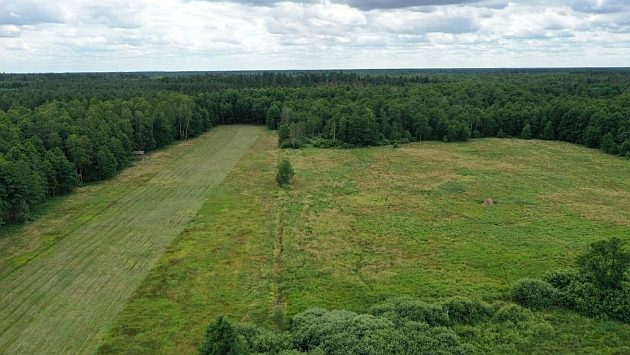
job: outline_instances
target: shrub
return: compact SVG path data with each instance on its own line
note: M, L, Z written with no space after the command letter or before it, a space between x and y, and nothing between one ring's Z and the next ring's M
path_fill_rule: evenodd
M568 287L570 283L579 280L579 274L576 270L572 269L561 269L559 270L554 270L547 273L543 276L543 280L547 282L553 286L559 289L564 289Z
M206 337L200 349L199 353L202 355L237 355L242 353L236 333L233 327L223 316L219 316L215 321L208 326L206 333Z
M347 311L327 311L320 309L313 309L299 314L294 317L291 329L295 346L302 351L320 351L326 354L419 354L424 353L447 354L466 354L466 348L462 345L458 336L449 329L441 327L432 327L425 323L407 321L396 323L387 318L366 314L359 314Z
M512 298L518 303L524 306L535 309L542 309L549 308L557 304L561 297L557 289L556 289L550 284L544 281L536 279L522 279L515 284L512 288L511 291Z
M379 331L385 330L393 327L393 323L386 319L369 315L360 315L353 312L345 311L326 311L319 309L312 309L295 316L291 328L293 335L294 344L302 351L310 351L319 348L326 353L338 352L349 353L358 348L363 337L368 335L374 338Z
M533 308L547 308L553 305L561 306L574 310L583 315L594 317L607 317L625 322L630 322L630 285L628 281L627 273L630 266L630 252L624 249L624 242L616 237L609 240L596 242L590 245L587 251L578 257L577 262L579 268L575 270L559 270L550 272L545 275L544 280L522 280L513 286L512 293L514 300L523 305Z
M602 289L594 284L589 282L577 282L571 284L566 291L572 302L572 308L581 314L593 317L600 317L605 316L628 323L630 323L630 293L628 288L618 289Z
M529 317L525 309L515 304L509 304L501 307L493 316L493 320L497 322L509 322L516 323L520 322L527 321Z
M276 180L279 186L284 187L289 186L293 177L295 173L290 162L286 158L281 160L281 161L278 165L278 169L276 177Z
M293 348L291 334L287 332L274 332L267 329L248 324L246 325L240 325L235 327L236 331L241 337L245 348L252 353L266 353L277 354Z
M445 325L449 324L449 319L447 313L442 307L417 300L407 297L400 297L388 300L371 308L370 313L374 315L386 317L396 322L400 323L406 321L424 322L430 325Z
M446 300L442 305L449 319L452 323L469 324L474 324L485 320L492 316L493 310L489 304L476 300L472 300L462 297L456 297Z
M583 282L583 277L575 270L569 269L553 270L544 275L543 280L547 282L557 289L558 292L556 305L568 308L574 308L574 302L573 297L569 294L568 289L572 284Z

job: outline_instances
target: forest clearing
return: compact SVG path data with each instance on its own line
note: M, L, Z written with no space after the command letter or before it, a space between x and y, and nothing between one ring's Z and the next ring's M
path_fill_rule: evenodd
M0 354L385 355L630 354L630 0L164 0L85 1L0 0Z
M195 354L430 354L630 353L630 70L623 68L395 70L148 73L0 74L0 353Z
M505 293L518 278L542 276L547 270L572 265L575 256L597 237L619 236L628 241L630 220L628 161L574 145L557 142L493 139L474 140L467 143L417 143L391 148L278 150L276 135L270 132L263 134L159 260L121 314L99 351L103 353L194 353L199 346L206 327L216 316L225 315L232 320L283 329L291 317L311 307L360 311L390 297L408 295L429 302L456 295L485 300L505 300ZM561 353L586 352L628 352L630 327L624 323L582 317L571 312L557 310L549 313L535 312L534 320L546 326L541 336L528 335L521 341L508 334L503 346L478 344L474 352ZM290 191L276 188L274 178L275 164L280 156L288 157L296 169L296 178ZM483 199L491 195L497 204L484 207Z

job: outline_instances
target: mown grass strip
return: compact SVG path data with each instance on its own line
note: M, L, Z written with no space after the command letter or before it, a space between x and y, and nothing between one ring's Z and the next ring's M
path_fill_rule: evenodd
M127 190L119 200L84 223L31 261L15 269L0 281L0 348L9 353L29 353L36 352L57 353L94 352L101 333L115 316L162 252L203 204L212 188L221 182L260 134L263 128L247 126L227 126L218 128L200 138L173 147L163 167L143 184Z
M160 258L155 267L131 298L99 350L103 353L149 353L154 354L195 353L207 325L218 313L245 321L273 325L276 320L277 300L282 297L277 291L280 285L276 269L279 251L279 234L282 228L279 212L282 207L277 199L279 191L274 178L277 155L277 138L272 132L265 132L258 140L225 180L215 189L197 215Z

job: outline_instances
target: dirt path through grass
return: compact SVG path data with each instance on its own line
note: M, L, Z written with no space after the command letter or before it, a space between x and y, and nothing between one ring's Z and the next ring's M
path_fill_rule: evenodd
M163 167L145 183L130 190L117 201L75 229L32 261L14 270L0 280L0 350L9 353L78 353L93 352L98 345L99 339L162 252L178 234L203 204L212 188L221 182L242 156L246 153L263 129L251 126L222 126L215 129L203 137L172 147Z

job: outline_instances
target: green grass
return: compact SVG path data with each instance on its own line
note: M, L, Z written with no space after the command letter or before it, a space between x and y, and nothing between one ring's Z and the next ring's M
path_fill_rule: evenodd
M405 145L400 148L382 147L347 150L313 149L278 151L274 134L264 133L166 252L122 312L99 351L103 352L194 353L210 320L222 313L236 320L281 327L288 317L313 306L360 311L381 300L403 294L429 301L456 295L492 300L503 299L511 284L523 277L539 277L550 269L568 266L589 243L615 235L630 241L630 161L573 145L558 142L488 139L452 144L430 142ZM522 352L557 353L629 352L630 325L585 318L570 312L556 311L537 316L548 318L554 333L526 346ZM290 192L278 189L274 183L275 167L279 155L288 155L298 175ZM488 196L498 203L486 208L481 203Z
M33 223L4 232L0 241L0 351L8 353L87 353L95 351L105 331L163 251L197 213L214 189L248 150L264 129L251 126L226 126L217 128L200 138L178 144L166 150L154 154L111 181L87 187L68 197L51 204L49 213Z

